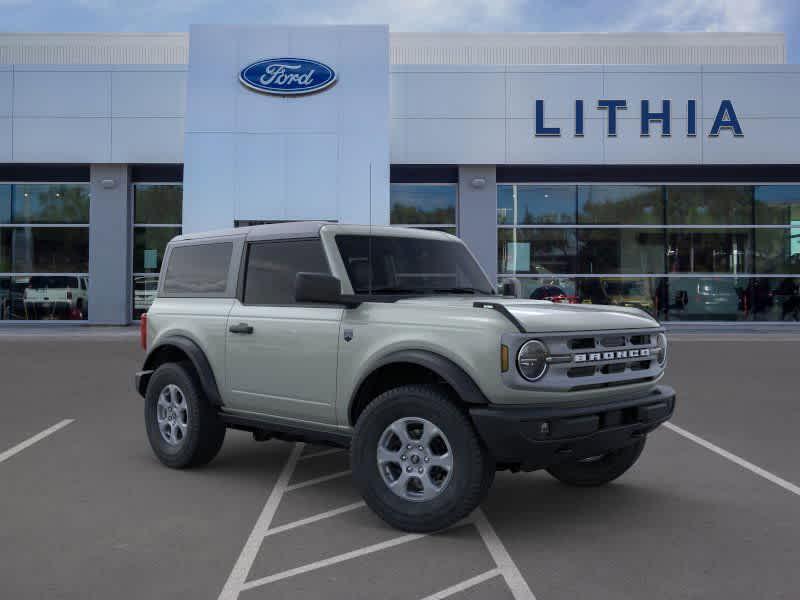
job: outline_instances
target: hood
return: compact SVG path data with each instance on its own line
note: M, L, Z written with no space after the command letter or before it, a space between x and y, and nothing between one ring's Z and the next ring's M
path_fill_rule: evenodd
M455 308L472 308L473 302L489 302L505 306L509 311L523 326L527 332L539 333L573 331L585 331L651 328L659 326L658 322L640 309L627 307L585 304L562 304L541 300L531 300L492 296L428 296L397 301L400 303L408 303L437 306L451 306Z

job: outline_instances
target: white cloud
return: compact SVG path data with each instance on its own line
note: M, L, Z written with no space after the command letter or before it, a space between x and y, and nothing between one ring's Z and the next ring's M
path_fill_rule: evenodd
M646 2L638 7L628 19L624 21L620 28L624 30L637 31L651 30L664 31L729 31L736 32L759 31L776 31L781 23L781 11L776 5L764 0L664 0L660 2Z
M523 4L521 0L409 0L395 1L357 0L353 2L326 2L317 8L308 12L289 10L284 14L288 22L320 23L324 24L347 23L361 24L368 23L388 23L392 31L458 30L463 31L489 29L520 23L519 15Z

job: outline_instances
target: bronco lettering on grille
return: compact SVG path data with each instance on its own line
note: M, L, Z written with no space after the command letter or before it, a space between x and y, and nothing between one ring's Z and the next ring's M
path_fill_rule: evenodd
M636 349L616 351L597 352L576 354L573 357L573 362L579 363L582 362L589 362L620 359L647 358L651 357L651 350L646 348L641 349Z

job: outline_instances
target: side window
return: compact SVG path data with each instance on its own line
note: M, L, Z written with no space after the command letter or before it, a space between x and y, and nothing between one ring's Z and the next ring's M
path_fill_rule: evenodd
M222 294L226 291L231 257L233 246L232 242L177 246L172 249L164 280L164 292L168 295L178 296L183 295L189 296L216 295Z
M288 305L295 304L295 280L297 272L317 272L330 273L329 268L320 239L307 240L256 242L250 243L247 258L244 293L244 304L255 305Z

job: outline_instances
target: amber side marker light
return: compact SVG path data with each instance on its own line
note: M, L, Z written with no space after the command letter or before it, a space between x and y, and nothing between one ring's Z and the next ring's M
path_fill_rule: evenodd
M501 371L506 373L509 369L509 348L505 345L501 345Z
M147 349L147 313L143 313L140 318L140 344L142 349L146 351Z

